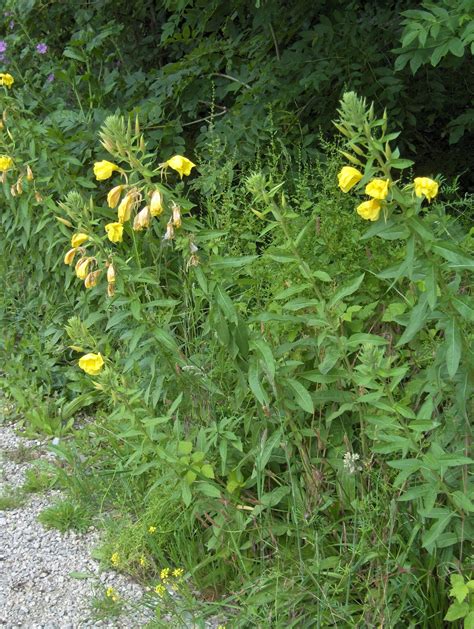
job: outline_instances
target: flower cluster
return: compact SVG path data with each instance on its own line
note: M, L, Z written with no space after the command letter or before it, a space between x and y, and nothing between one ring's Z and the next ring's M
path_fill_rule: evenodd
M110 586L109 586L106 591L106 597L109 598L114 602L118 602L119 598L118 594L114 588Z
M165 594L168 587L172 590L178 590L179 586L183 579L184 573L184 568L176 568L172 570L168 567L161 569L160 574L160 583L155 586L154 590L156 594L162 598Z
M390 179L374 178L369 181L365 187L365 194L371 198L359 204L356 209L357 213L365 220L378 221L384 203L389 196L392 183ZM349 166L344 166L338 174L338 183L339 187L344 193L348 192L362 180L364 175L360 171L353 167ZM430 201L438 194L438 183L426 177L415 178L413 185L416 197L425 197Z

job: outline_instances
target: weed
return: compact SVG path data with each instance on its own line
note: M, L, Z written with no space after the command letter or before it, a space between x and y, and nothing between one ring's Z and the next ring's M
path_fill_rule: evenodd
M6 487L0 497L0 511L7 510L12 510L20 508L25 502L25 497L21 490L11 487Z
M81 532L85 532L91 524L92 520L92 516L89 510L82 505L73 502L70 500L67 499L59 501L43 510L38 516L38 521L48 528L55 528L62 532L69 530L75 530Z

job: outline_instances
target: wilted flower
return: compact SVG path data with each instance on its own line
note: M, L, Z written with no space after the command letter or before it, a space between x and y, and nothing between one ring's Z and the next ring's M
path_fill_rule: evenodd
M101 270L95 270L97 271L90 272L85 279L84 284L85 284L85 288L91 288L97 285L98 280L101 273Z
M107 294L110 298L114 296L115 292L115 283L108 283L107 288Z
M27 174L26 177L28 181L30 181L34 180L34 176L31 168L28 164L26 170Z
M120 167L106 160L101 160L103 161L95 162L93 168L95 176L97 180L105 180L110 178L114 171L118 171Z
M110 208L113 209L116 207L119 201L122 191L125 187L123 185L120 185L116 186L110 190L107 196L107 202Z
M338 183L339 187L342 191L346 193L363 178L363 174L353 167L349 166L344 166L341 170L338 175Z
M72 248L66 253L64 259L64 263L68 265L71 265L78 250L76 249L78 248Z
M174 238L174 232L173 221L174 220L170 219L167 224L167 229L165 234L163 238L165 240L170 240Z
M84 281L88 274L88 269L90 264L92 260L90 257L83 257L78 260L75 267L75 272L77 277Z
M378 220L380 214L381 206L380 202L376 199L371 199L360 204L356 209L357 213L366 220L374 221Z
M134 219L133 228L135 231L139 231L148 228L150 224L151 216L149 209L146 205L141 211L137 213Z
M98 354L90 353L85 355L80 358L78 363L80 368L88 374L91 375L95 375L99 374L102 369L104 365L104 361L100 353ZM117 565L119 558L118 553L114 553L111 558L112 564Z
M190 252L193 254L197 252L198 250L198 248L196 244L192 242L189 243Z
M72 236L71 241L71 247L76 248L80 246L89 239L88 235L84 233L77 233Z
M131 216L131 212L135 201L135 197L134 193L130 192L122 199L118 208L118 219L121 224L129 220Z
M151 216L154 217L161 215L163 211L163 199L160 190L156 189L152 194L149 206L150 210Z
M12 75L8 73L0 73L0 86L4 85L8 88L10 89L14 82L14 79Z
M165 162L164 164L175 170L179 173L181 178L185 175L189 175L193 167L195 167L195 164L185 157L180 155L175 155Z
M366 194L371 197L377 199L381 200L385 199L388 195L389 181L388 179L384 180L384 179L377 178L370 181L367 185L365 189Z
M115 223L110 223L105 226L105 230L110 241L116 243L122 241L123 237L123 224L119 222L113 222Z
M177 204L173 203L172 208L172 216L173 226L177 228L180 228L182 223L181 216L181 212L180 208Z
M5 155L1 155L3 156L0 156L0 172L5 172L10 169L13 165L13 161L11 157Z
M46 43L40 42L36 47L37 52L40 54L46 54L48 47Z
M419 197L425 196L429 201L438 195L439 184L435 181L427 177L419 177L414 179L414 187L416 196Z
M107 270L107 280L110 284L111 283L115 282L116 278L116 273L113 264L109 264Z

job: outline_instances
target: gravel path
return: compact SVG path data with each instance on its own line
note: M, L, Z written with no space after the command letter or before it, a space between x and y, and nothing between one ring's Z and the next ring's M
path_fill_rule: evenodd
M148 622L153 618L153 610L133 608L143 595L141 587L123 575L110 571L99 571L99 563L91 557L90 553L97 541L97 533L92 530L85 534L70 532L64 534L52 529L46 529L36 520L39 512L60 496L60 491L49 491L42 494L32 494L22 506L9 510L0 511L0 625L9 629L23 628L66 629L97 627L135 628L148 626L152 627L163 626ZM24 481L24 473L31 463L17 463L9 459L8 454L22 446L35 448L42 458L53 457L41 449L41 442L29 441L17 436L11 427L0 424L0 496L9 488L20 488ZM117 618L95 621L90 608L91 598L95 595L104 596L108 586L113 587L126 603L125 611ZM91 574L90 578L76 579L69 576L72 571Z

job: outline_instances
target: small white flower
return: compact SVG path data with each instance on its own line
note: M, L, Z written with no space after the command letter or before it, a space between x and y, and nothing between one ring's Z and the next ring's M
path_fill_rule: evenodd
M59 437L54 437L51 442L53 446L57 446L60 442L60 441Z
M360 459L360 455L356 453L346 452L343 458L343 462L345 470L350 474L354 474L357 472L362 470L362 466L357 463Z

